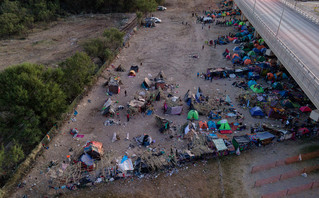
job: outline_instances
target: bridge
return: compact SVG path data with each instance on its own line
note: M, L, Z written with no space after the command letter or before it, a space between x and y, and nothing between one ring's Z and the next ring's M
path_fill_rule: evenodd
M241 10L243 14L255 28L280 61L313 103L319 110L319 24L297 11L284 0L234 0L237 5Z

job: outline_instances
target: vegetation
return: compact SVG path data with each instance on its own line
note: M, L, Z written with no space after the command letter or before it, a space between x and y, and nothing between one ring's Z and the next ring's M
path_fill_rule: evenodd
M162 4L164 0L89 0L91 1L85 0L5 0L0 2L0 37L5 37L17 34L25 34L33 27L35 22L48 22L54 20L58 17L67 15L69 13L73 14L86 13L97 13L120 12L134 12L139 11L145 13L155 11L157 4Z

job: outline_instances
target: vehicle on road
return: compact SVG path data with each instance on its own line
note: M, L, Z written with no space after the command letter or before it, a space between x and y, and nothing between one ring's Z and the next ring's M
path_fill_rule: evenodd
M161 11L165 11L167 8L163 6L159 6L158 5L157 10Z

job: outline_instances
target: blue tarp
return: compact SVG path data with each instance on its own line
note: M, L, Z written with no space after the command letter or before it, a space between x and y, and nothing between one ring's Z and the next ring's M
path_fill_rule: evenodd
M250 109L250 112L251 116L264 116L264 114L260 107L256 106L257 107L252 107L254 108Z
M208 127L210 130L217 129L215 122L211 121L208 121L207 126L208 124Z
M248 87L252 87L250 86L254 85L258 83L254 80L250 80L248 83Z
M246 59L250 59L250 57L249 56L245 56L243 59L244 62Z

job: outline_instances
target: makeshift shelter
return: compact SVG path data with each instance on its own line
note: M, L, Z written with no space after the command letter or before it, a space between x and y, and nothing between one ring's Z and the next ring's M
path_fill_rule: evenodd
M281 108L279 108L267 106L265 112L265 113L269 118L280 119L286 119L287 115L286 117L285 110Z
M130 70L132 70L136 72L137 74L139 71L139 67L137 66L131 66Z
M313 110L309 107L307 106L303 106L298 109L302 112L310 112Z
M114 104L114 103L111 99L110 97L104 104L102 108L102 112L101 110L102 115L113 114L115 114L115 109L116 111Z
M253 92L258 93L263 93L264 91L261 85L257 84L253 85L249 88L253 90Z
M260 132L256 134L256 138L260 140L262 145L265 145L270 144L275 137L274 135L268 132Z
M162 80L166 79L166 77L163 71L160 71L157 76L156 76L154 80L156 81L161 80Z
M133 165L131 158L130 158L125 155L124 155L119 164L118 165L118 172L117 176L120 177L124 177L133 175L134 168Z
M83 168L84 168L89 171L93 171L94 170L96 165L95 166L94 160L89 154L85 153L84 153L79 157L79 161L81 162Z
M252 144L248 136L249 135L246 135L242 136L234 136L232 140L233 145L234 145L236 151L239 147L240 151L241 151L249 149L252 145Z
M187 119L190 120L194 120L192 119L197 120L199 119L199 117L198 112L195 110L190 110L188 113Z
M149 89L152 85L151 81L147 78L144 78L144 80L142 84L140 85L145 89Z
M308 129L304 127L303 128L299 128L297 132L299 133L297 133L298 135L299 136L307 134L310 132L309 129Z
M259 56L257 59L258 62L262 62L266 60L267 59L263 56Z
M223 139L214 139L213 140L212 139L214 146L216 149L216 151L219 157L220 156L226 155L228 154L227 150L228 152L228 149Z
M246 54L251 57L256 57L256 53L254 51L250 51Z
M219 126L218 128L220 131L220 133L225 134L231 134L232 132L230 125L229 125L227 120L225 119L218 121L217 124Z
M256 116L264 117L264 114L261 108L257 106L256 106L252 108L251 107L250 112L251 116L255 117Z
M157 90L160 86L161 89L163 89L165 88L165 84L166 84L164 80L158 80L155 82L155 86Z
M119 78L111 77L110 76L108 83L107 82L108 86L108 92L110 92L114 94L119 94L120 92L120 85L118 84L120 84L119 80L120 82Z
M171 97L171 98L166 100L164 103L164 113L166 114L177 115L181 115L183 109L183 105L182 102L179 97Z
M293 108L294 107L292 103L289 99L285 99L281 101L281 105L287 108Z
M255 85L258 83L254 80L250 80L248 83L248 87L252 87L250 86Z
M252 64L252 61L250 59L246 59L244 62L244 65L248 65Z
M278 82L274 82L272 85L273 88L277 90L282 90L283 89L283 85L282 84Z
M120 72L124 72L125 70L126 69L122 68L121 63L115 70L115 71Z
M258 73L254 72L248 72L248 79L254 79L255 80L260 78L260 75Z
M157 126L161 129L159 129L161 133L162 133L170 128L170 124L173 122L169 120L164 118L157 115L155 115L156 125L157 123Z
M92 159L101 160L101 158L104 152L103 149L103 144L101 142L91 141L92 142L88 142L84 147L84 153L88 154Z

